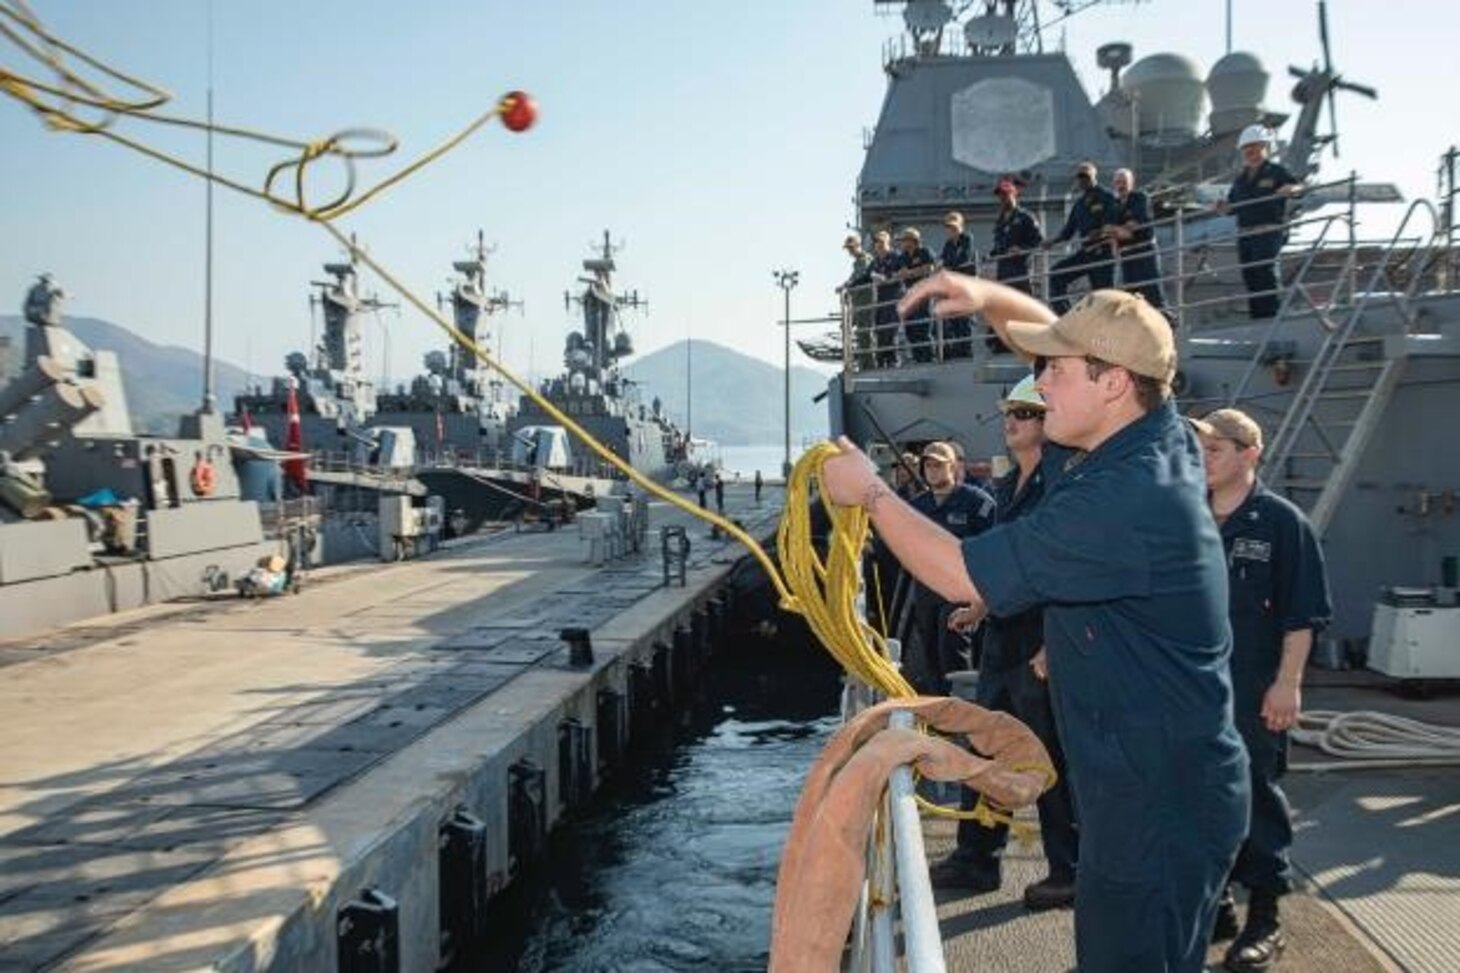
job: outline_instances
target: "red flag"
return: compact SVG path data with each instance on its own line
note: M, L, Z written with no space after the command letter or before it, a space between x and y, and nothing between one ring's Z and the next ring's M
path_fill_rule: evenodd
M242 430L246 437L252 428L251 418L246 404L241 410L241 422Z
M442 412L438 409L435 416L435 425L438 449L438 453L443 448L445 435L444 424L444 420Z
M303 452L302 425L297 397L295 381L291 378L289 383L286 409L287 415L287 426L285 448L288 452L298 453ZM285 476L302 493L307 491L306 459L287 459L283 465Z

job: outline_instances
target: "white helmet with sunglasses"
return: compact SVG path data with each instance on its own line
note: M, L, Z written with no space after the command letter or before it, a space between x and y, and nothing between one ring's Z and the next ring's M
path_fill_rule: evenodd
M1036 387L1034 375L1029 375L1019 381L999 403L1000 412L1007 413L1016 409L1026 410L1031 409L1037 409L1042 413L1046 407L1046 403Z

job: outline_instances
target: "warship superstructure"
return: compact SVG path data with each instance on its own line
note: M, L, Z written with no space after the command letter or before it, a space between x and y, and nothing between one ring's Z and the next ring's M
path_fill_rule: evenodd
M685 451L684 435L668 419L658 398L643 403L640 388L621 373L619 361L634 354L633 339L623 324L621 311L648 307L636 290L624 293L614 291L615 249L606 230L599 253L581 263L590 276L580 277L581 292L564 294L565 308L576 304L582 310L582 329L570 332L565 343L563 373L543 383L540 389L544 396L640 473L660 479L672 476ZM524 430L553 424L551 419L528 397L522 397L517 416L509 423L509 435L514 438L519 459L524 455L520 447ZM579 472L588 472L591 467L579 465Z
M49 276L42 276L26 295L24 357L17 375L0 388L0 638L171 599L217 591L280 547L264 537L258 503L241 499L240 484L222 416L206 408L182 417L175 436L134 435L115 353L90 349L66 328L60 311L64 293Z
M376 390L364 367L365 317L383 307L376 298L360 294L358 258L352 252L348 260L323 265L331 280L312 283L319 293L311 296L311 309L320 308L324 332L308 353L293 351L285 359L286 375L275 377L269 390L258 388L235 398L236 418L241 422L264 429L273 445L284 444L288 434L290 398L296 401L303 444L306 449L358 454L368 461L368 444L362 430L374 422L377 410Z
M1131 45L1113 42L1097 49L1096 62L1110 71L1111 89L1095 101L1084 91L1065 52L1046 49L1039 30L1057 12L1031 0L962 4L963 23L944 0L876 1L878 9L900 7L908 31L882 52L888 90L856 186L856 225L865 233L915 227L934 240L947 210L963 211L980 252L987 252L999 203L992 190L1002 178L1023 184L1022 202L1052 235L1066 219L1071 175L1081 161L1131 168L1153 201L1154 247L1182 364L1175 385L1182 412L1195 415L1228 404L1248 410L1268 432L1262 477L1308 512L1324 542L1335 599L1334 645L1362 646L1381 591L1411 586L1440 603L1453 599L1455 580L1441 569L1460 553L1460 459L1445 417L1460 404L1460 295L1455 288L1455 150L1444 153L1439 200L1403 204L1395 187L1349 179L1324 183L1318 161L1337 133L1319 131L1324 103L1344 95L1376 96L1372 89L1342 80L1331 64L1323 22L1323 67L1292 68L1294 113L1267 106L1268 74L1254 54L1230 52L1203 77L1189 57L1155 52L1133 61ZM830 383L830 429L884 454L937 439L957 439L974 459L1002 454L997 402L1029 367L977 338L969 355L950 356L934 326L922 354L908 343L918 333L896 325L896 353L881 359L867 352L871 312L847 300L840 333L806 348L843 366ZM1307 185L1288 215L1289 240L1279 260L1278 314L1273 319L1249 319L1233 218L1213 211L1238 169L1237 134L1254 123L1277 129L1276 158ZM1362 237L1365 206L1389 204L1399 229L1377 240ZM1036 296L1046 296L1052 255L1033 253L1030 283Z
M618 362L634 353L632 340L622 321L622 311L647 307L637 291L616 292L613 281L615 247L607 230L597 254L583 261L582 290L564 295L566 309L577 305L582 311L582 328L569 332L564 345L562 373L541 383L539 393L640 473L664 481L676 475L687 454L687 436L669 420L658 397L645 404L639 387L622 374ZM614 468L574 440L563 427L526 394L507 423L505 456L495 469L440 466L418 470L416 476L469 524L508 519L550 498L585 507L612 490L622 478Z
M425 371L414 378L409 386L379 393L373 425L410 428L423 456L440 461L464 456L477 464L501 457L507 421L515 409L504 384L475 355L453 342L444 350L431 350L424 358ZM508 293L487 287L487 264L490 251L480 230L469 260L452 262L454 275L448 295L437 295L438 305L444 310L449 303L454 325L469 340L490 351L494 336L490 317L522 303L512 301Z
M324 264L331 281L316 281L310 307L322 310L323 336L310 353L292 352L285 358L286 374L274 378L269 389L258 388L235 398L235 420L263 428L272 444L283 445L288 435L290 391L296 395L303 449L319 455L315 468L407 468L444 461L490 464L500 458L506 421L513 409L500 381L494 381L474 356L455 345L426 353L423 372L393 391L369 379L364 358L365 330L370 316L389 306L360 290L359 261L352 255L348 261ZM505 293L487 290L487 259L490 253L480 234L469 260L454 261L450 294L437 297L443 307L449 302L456 327L468 338L489 348L492 340L489 318L513 304Z

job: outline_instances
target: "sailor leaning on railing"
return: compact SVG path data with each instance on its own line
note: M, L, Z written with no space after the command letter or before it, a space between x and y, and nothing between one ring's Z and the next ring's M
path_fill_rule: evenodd
M1096 291L1060 318L1026 294L984 280L943 272L913 287L899 305L903 311L934 298L940 315L983 315L1013 348L1043 365L1038 383L1046 408L1045 498L1029 515L960 542L896 497L850 440L824 467L822 487L834 503L862 506L890 550L919 581L975 614L1007 615L1043 603L1049 674L1082 830L1075 907L1077 959L1083 973L1202 969L1218 897L1247 826L1249 795L1247 756L1233 723L1224 560L1220 538L1207 510L1200 446L1169 398L1177 361L1172 330L1164 317L1139 297L1112 290Z

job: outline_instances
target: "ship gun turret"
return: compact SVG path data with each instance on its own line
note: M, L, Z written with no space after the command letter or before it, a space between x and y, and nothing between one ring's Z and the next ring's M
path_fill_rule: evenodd
M55 447L71 429L104 406L106 397L96 383L84 377L94 371L93 354L61 324L60 305L65 293L44 274L26 296L25 316L32 329L26 333L26 360L23 372L0 391L0 450L12 463L38 459Z

